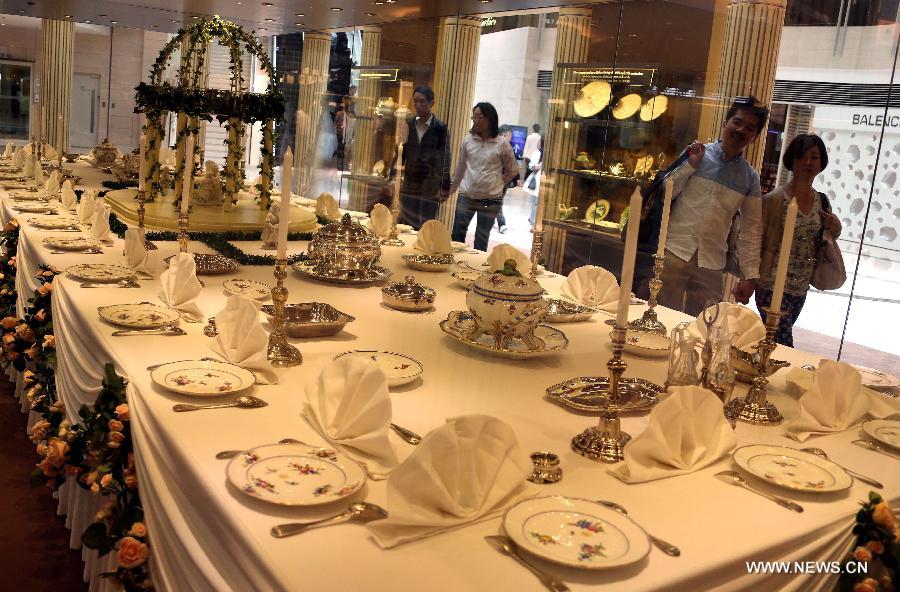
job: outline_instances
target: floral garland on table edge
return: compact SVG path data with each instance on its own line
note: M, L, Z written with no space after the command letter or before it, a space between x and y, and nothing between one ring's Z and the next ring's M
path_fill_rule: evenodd
M126 591L153 589L147 559L150 550L138 491L124 379L116 375L112 364L106 364L102 390L92 409L84 405L79 412L82 422L74 426L67 420L65 405L57 398L55 378L56 355L51 304L54 279L59 272L47 265L39 266L36 275L40 285L29 302L23 319L16 318L15 283L16 268L14 251L19 237L19 224L13 219L0 233L0 242L5 252L0 255L0 303L4 315L0 324L3 335L2 366L7 369L11 365L23 373L23 386L32 410L42 418L32 426L31 436L39 461L30 478L32 486L45 486L53 492L70 478L96 495L106 495L112 498L97 514L82 536L82 542L88 548L99 550L101 556L116 550L116 569L101 576L116 578Z
M870 491L868 502L861 503L861 507L856 516L856 521L852 531L856 537L856 544L847 561L867 563L867 573L861 574L844 569L840 578L837 590L844 592L887 592L898 589L894 586L900 570L900 525L890 505L876 493Z
M230 231L226 232L189 232L190 240L200 242L221 255L235 260L242 265L274 265L276 260L274 256L264 255L250 255L233 245L231 241L256 241L261 240L261 231L249 232ZM156 241L175 241L179 238L177 232L167 231L148 231L145 236L147 240ZM112 212L109 219L110 231L123 239L128 226ZM312 239L314 233L308 232L288 233L288 241L307 241ZM307 259L304 253L288 257L288 264Z

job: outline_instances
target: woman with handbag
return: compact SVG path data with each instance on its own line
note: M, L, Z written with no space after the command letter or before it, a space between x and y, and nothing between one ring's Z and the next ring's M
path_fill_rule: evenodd
M540 188L543 146L544 139L541 135L538 144L538 148L531 153L526 160L529 164L529 169L524 184L524 189L531 197L531 207L529 221L530 224L534 225L536 216L538 196Z
M781 310L781 316L775 338L777 343L793 347L792 329L801 311L811 284L821 289L837 289L846 278L839 251L834 241L841 234L841 222L832 212L827 197L813 189L813 180L827 167L828 157L824 143L819 136L812 134L801 134L794 138L785 151L782 160L785 167L793 173L791 180L762 198L762 228L760 280L741 281L735 290L736 294L748 294L745 304L749 299L750 283L755 290L755 301L763 320L772 299L775 271L780 250L786 212L791 199L796 199L798 211Z

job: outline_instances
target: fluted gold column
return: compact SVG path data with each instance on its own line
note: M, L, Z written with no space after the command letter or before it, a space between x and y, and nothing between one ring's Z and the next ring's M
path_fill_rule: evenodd
M380 94L380 82L378 78L361 76L359 82L355 110L357 117L352 148L352 173L357 174L370 174L372 169L375 144L376 123L373 118L376 104ZM360 61L362 66L371 66L380 64L380 57L382 30L378 25L367 25L362 28L362 44ZM349 210L364 210L366 206L370 185L359 181L350 181L349 186Z
M700 115L699 127L696 138L704 142L711 141L719 136L721 123L715 119L717 115L720 102L717 94L721 77L721 73L729 0L715 0L710 8L713 12L713 20L710 35L710 41Z
M567 205L571 202L572 178L558 173L558 168L568 168L577 151L578 130L576 125L563 121L571 103L577 95L578 85L568 84L557 64L564 63L585 63L588 58L592 9L587 7L561 8L557 25L557 38L555 50L548 132L545 151L550 157L547 161L550 168L546 169L541 180L540 191L546 204L545 218L556 219L559 204ZM544 225L544 264L554 272L561 271L566 237L564 229Z
M724 121L725 114L734 97L752 95L769 106L772 98L776 68L787 0L729 0L723 50L722 64L717 94L720 100L713 120L715 133L712 137L718 137L718 130ZM745 158L758 171L761 165L765 146L766 129L762 129L758 140L745 151Z
M451 156L450 168L451 172L456 165L459 144L472 125L471 121L480 38L480 20L476 18L456 17L445 17L440 20L435 64L434 85L436 100L434 111L436 116L447 124ZM456 206L456 194L440 205L438 219L451 230Z
M74 57L74 45L75 35L74 22L49 19L42 19L42 27L41 98L40 127L42 137L58 151L63 152L68 149L69 139L70 109L72 85L72 68Z
M314 170L317 141L318 123L322 115L322 99L326 90L329 73L329 63L331 44L331 34L316 32L306 32L304 36L300 72L299 94L295 125L295 169L294 176L298 181L298 192L305 197L315 198L315 195L308 195L309 187Z

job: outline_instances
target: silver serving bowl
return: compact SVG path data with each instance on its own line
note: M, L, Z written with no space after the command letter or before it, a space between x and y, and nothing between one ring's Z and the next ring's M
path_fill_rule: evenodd
M755 364L758 362L759 356L758 352L747 352L736 348L732 348L732 362L736 375L738 381L749 384L759 375ZM789 362L785 361L770 359L769 366L765 375L769 377L777 371L783 368L790 366Z
M80 156L79 154L71 153L66 153L64 156L65 161L68 163L75 163L79 157Z
M315 262L315 273L325 276L333 276L348 272L357 274L367 271L377 263L381 255L380 240L359 223L354 221L349 214L345 214L340 221L328 224L319 230L310 242L307 253L308 257Z
M411 268L422 271L435 272L444 271L450 267L454 262L454 258L453 254L438 254L434 255L424 254L410 253L402 255L403 259Z
M578 377L550 387L546 389L547 395L553 401L575 410L594 413L606 411L611 408L609 400L609 377ZM619 387L619 400L616 406L620 413L640 412L649 410L658 403L659 395L663 392L663 388L649 381L638 378L622 378Z
M339 333L348 323L353 322L356 318L334 308L331 304L317 302L285 304L285 334L289 337L301 338L330 336ZM269 317L270 323L274 317L274 305L265 305L260 308Z
M197 275L219 275L229 273L237 269L241 265L233 259L219 255L199 253L194 253L193 255L196 265L196 271ZM167 264L174 255L165 259Z
M548 306L548 311L543 321L553 323L561 323L585 321L598 312L598 310L565 300L553 298L546 299Z
M413 276L407 276L404 281L390 284L381 289L384 305L400 310L409 311L421 311L431 309L436 296L436 290L418 283Z

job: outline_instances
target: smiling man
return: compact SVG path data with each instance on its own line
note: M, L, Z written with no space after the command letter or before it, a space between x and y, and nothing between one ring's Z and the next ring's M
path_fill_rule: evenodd
M726 115L719 141L705 145L697 141L688 148L688 160L673 173L673 202L669 224L663 284L658 300L662 305L693 315L699 314L708 298L721 299L730 232L737 232L737 249L742 279L756 279L759 275L761 229L761 193L759 175L743 157L744 150L753 143L765 128L769 109L751 96L734 100ZM740 225L732 229L736 213L740 213Z

